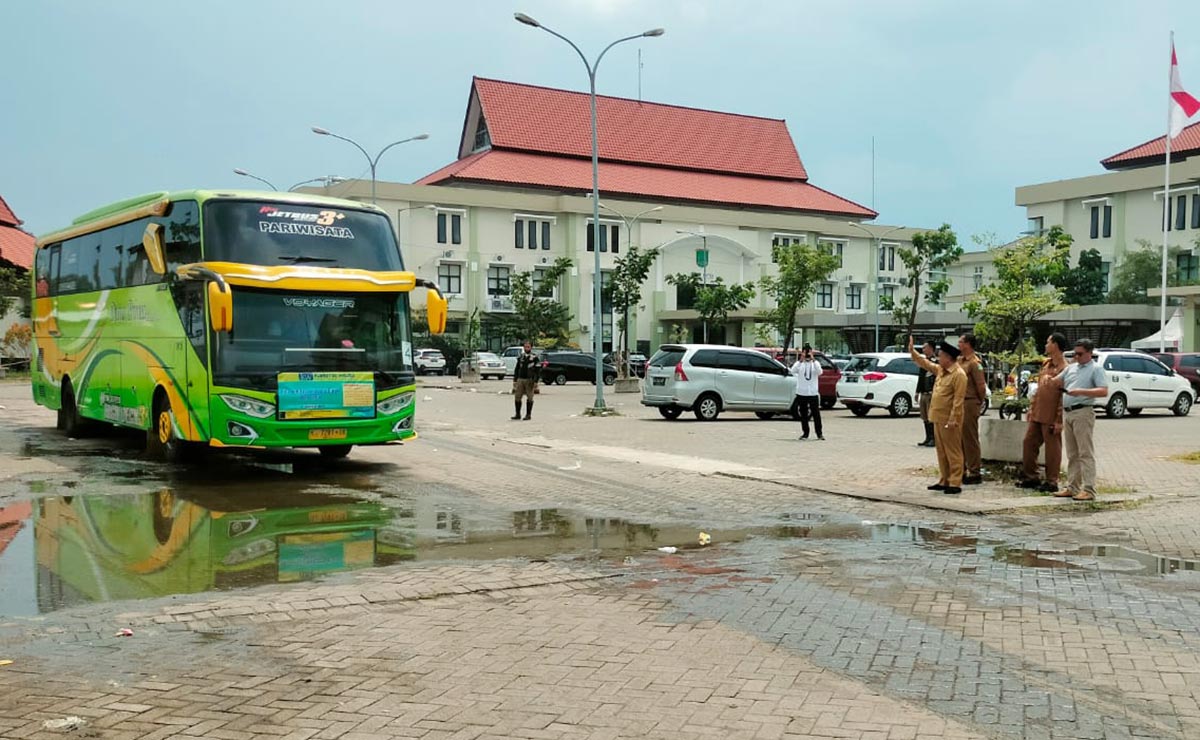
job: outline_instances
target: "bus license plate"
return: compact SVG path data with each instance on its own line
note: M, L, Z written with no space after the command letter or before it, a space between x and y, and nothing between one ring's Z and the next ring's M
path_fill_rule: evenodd
M347 438L349 432L344 428L330 428L328 429L313 429L308 432L308 440L342 440Z

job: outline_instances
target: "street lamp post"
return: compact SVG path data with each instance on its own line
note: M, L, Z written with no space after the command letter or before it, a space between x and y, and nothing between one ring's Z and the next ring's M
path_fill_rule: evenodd
M327 188L334 184L345 182L348 178L337 176L328 175L302 181L288 188L289 193L304 185L312 183L320 183Z
M429 139L429 135L424 133L390 143L381 149L374 158L360 145L356 141L329 131L321 127L313 126L310 130L317 135L328 136L348 142L357 148L366 158L369 164L371 176L371 199L372 205L376 205L376 173L378 162L386 151L397 145L413 141Z
M656 206L637 213L630 219L615 209L602 203L598 206L618 216L625 225L628 237L632 247L633 227L642 216L663 210L663 206ZM626 305L624 311L623 351L622 361L625 366L626 378L630 374L628 344L629 334L629 306Z
M586 69L589 76L592 150L592 177L594 267L593 282L593 336L596 395L593 411L602 412L606 408L603 392L601 294L600 231L599 210L598 145L596 82L598 65L609 50L621 43L645 37L657 37L663 35L664 30L660 28L652 29L639 34L617 39L604 48L593 62L589 62L586 56L574 42L523 13L514 13L514 19L522 24L543 30L565 42L578 54Z
M709 261L709 252L707 248L707 236L702 225L698 231L677 230L675 233L689 235L701 238L702 242L702 250L704 253L704 263L702 266L702 286L707 288L707 268ZM707 320L702 321L704 343L708 344L708 329Z
M253 174L241 168L234 168L233 170L234 174L241 176L250 178L264 183L274 191L278 191L278 188L269 181L263 178Z
M862 231L867 234L874 249L871 259L869 272L872 276L872 283L870 287L874 294L873 306L874 322L874 351L879 353L879 302L878 279L878 261L880 253L882 239L895 232L906 228L902 226L894 227L877 236L866 227L856 222L850 221L846 224Z

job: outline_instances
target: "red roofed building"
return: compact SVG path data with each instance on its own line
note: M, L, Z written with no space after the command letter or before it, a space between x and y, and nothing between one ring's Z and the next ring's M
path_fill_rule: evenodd
M896 254L914 230L857 224L875 218L874 210L813 185L784 120L604 96L598 98L601 217L599 245L593 227L590 101L586 93L474 77L453 162L411 184L379 183L379 203L395 216L408 268L438 281L451 300L451 329L464 327L464 319L478 308L483 318L483 345L498 350L523 338L504 335L499 318L513 310L509 280L519 271L540 271L562 256L572 260L572 272L556 289L555 298L571 310L571 338L585 348L592 343L592 289L595 252L600 252L602 281L630 244L661 250L644 288L643 305L633 316L631 346L648 353L675 334L698 340L704 335L690 296L666 279L677 273L698 273L730 283L755 283L773 273L772 246L803 240L841 256L842 265L821 288L799 323L807 332L825 328L825 349L869 349L875 299L899 291L903 267ZM749 307L732 315L726 327L711 327L710 341L752 346L759 337L756 319L769 302L759 295ZM369 198L369 183L352 182L333 187L333 194ZM602 345L611 347L617 318L603 307ZM878 235L891 232L877 260L874 242L863 229Z
M35 237L21 228L22 222L11 209L1 195L0 198L0 260L21 268L28 269L32 266L34 250Z

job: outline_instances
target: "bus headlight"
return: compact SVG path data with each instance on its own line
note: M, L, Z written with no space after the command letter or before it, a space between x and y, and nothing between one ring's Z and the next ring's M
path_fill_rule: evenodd
M394 414L412 405L415 398L415 392L404 392L391 397L385 400L381 401L377 404L377 414L383 416Z
M227 406L233 410L259 418L267 418L273 416L276 410L274 404L244 396L228 394L219 396Z

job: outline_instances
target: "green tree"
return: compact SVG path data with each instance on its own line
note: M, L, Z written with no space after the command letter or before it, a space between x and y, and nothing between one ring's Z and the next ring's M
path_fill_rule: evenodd
M615 344L614 348L621 347L627 360L628 354L628 338L629 310L640 302L642 291L642 287L659 252L657 248L643 251L639 246L630 246L623 255L615 260L614 268L610 274L610 281L604 287L603 297L611 304L614 311L622 316L619 322L620 341ZM617 368L621 378L628 376L628 361L622 361Z
M1126 252L1113 271L1113 286L1108 295L1108 304L1137 304L1158 305L1160 298L1148 296L1148 289L1161 287L1161 247L1153 245L1145 240L1137 240L1138 249L1133 249ZM1168 270L1168 286L1178 285L1178 275L1176 258L1181 249L1174 247L1169 249Z
M977 298L964 305L970 317L978 319L974 330L982 339L1010 346L1016 343L1019 366L1023 352L1026 331L1036 319L1066 306L1062 300L1063 291L1054 284L1062 281L1072 239L1056 226L1044 235L1028 237L1014 244L992 250L997 274L996 279L982 286L977 292Z
M8 314L21 298L30 294L28 271L16 266L0 265L0 317ZM23 315L28 318L28 310L22 310Z
M778 266L778 275L763 277L760 282L764 294L772 298L776 306L760 313L760 319L775 329L783 338L783 351L785 356L794 334L797 312L808 304L818 284L826 280L839 267L839 259L834 255L804 243L773 247L773 255Z
M551 266L541 269L540 281L534 284L534 271L515 272L510 279L510 293L515 311L502 319L503 332L514 341L529 341L552 340L557 344L565 342L569 337L569 329L572 316L567 307L552 298L555 289L572 265L570 258L560 257Z
M695 296L694 307L703 322L706 335L709 324L722 326L726 323L729 313L746 308L755 295L754 283L738 284L727 284L719 277L710 279L706 284L699 273L677 273L666 277L666 281L679 288L693 292Z
M1074 305L1093 305L1105 302L1105 280L1101 255L1097 249L1089 249L1080 253L1076 267L1063 269L1062 273L1055 281L1055 286L1063 290L1063 302Z
M916 320L916 314L920 303L923 276L930 275L926 287L926 302L937 303L945 296L951 285L947 272L948 268L958 261L963 252L954 232L948 224L944 224L937 230L916 233L912 239L911 248L902 247L897 251L905 267L910 293L892 304L896 324L907 326L906 335L912 336ZM941 276L934 281L934 276Z

